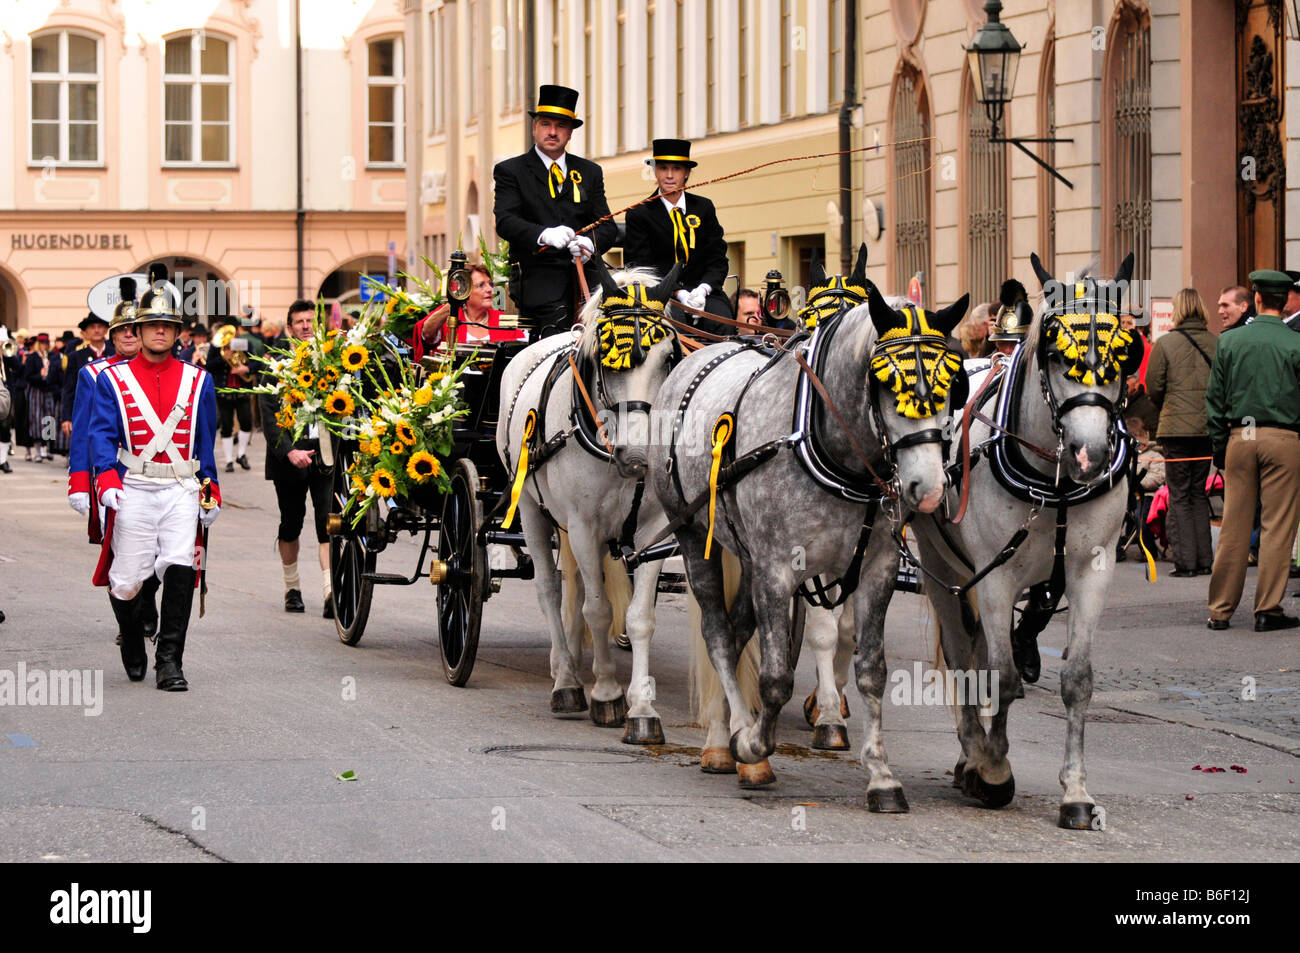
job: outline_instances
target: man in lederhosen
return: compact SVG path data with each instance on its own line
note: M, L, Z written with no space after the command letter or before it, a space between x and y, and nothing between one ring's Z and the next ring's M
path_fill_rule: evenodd
M645 161L654 165L658 198L634 208L626 214L625 264L632 267L648 267L665 276L677 262L683 265L675 297L687 306L726 318L734 316L723 287L728 267L726 241L712 201L684 190L691 171L698 163L690 159L690 141L678 139L654 139L653 156ZM706 331L717 334L731 334L732 326L682 313L688 322Z
M157 689L168 691L187 691L182 661L199 565L207 558L199 549L205 529L218 517L221 500L214 456L217 415L214 384L206 372L171 356L182 319L165 286L159 283L142 296L136 316L142 350L133 360L106 366L96 379L90 424L91 465L97 472L95 490L99 502L113 511L105 521L105 548L94 581L107 586L123 637L121 654L130 679L143 679L147 666L139 604L143 585L153 575L162 585L155 659ZM200 506L205 487L210 508Z
M617 238L617 228L611 217L580 237L576 231L608 215L601 167L565 151L573 130L583 125L575 111L579 92L562 86L542 85L537 108L530 112L535 149L497 164L494 169L495 193L494 210L497 234L510 243L511 266L510 295L518 307L520 327L527 329L532 339L567 330L575 320L578 292L574 256L585 262L609 249ZM587 264L586 274L589 287L599 284L596 272Z

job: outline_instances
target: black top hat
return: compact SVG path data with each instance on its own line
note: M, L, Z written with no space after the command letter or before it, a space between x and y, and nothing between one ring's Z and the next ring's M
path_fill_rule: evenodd
M690 141L682 139L665 138L653 140L653 156L645 160L647 165L659 162L683 164L689 168L693 168L699 164L690 158Z
M542 85L539 90L538 104L535 110L528 112L533 119L545 117L567 119L575 129L584 124L578 117L575 110L579 95L578 91L567 87L555 85Z
M1300 271L1290 270L1286 270L1285 273L1293 282L1292 289L1300 292Z
M99 323L107 327L109 322L93 312L91 312L78 323L78 328L84 332L90 324Z

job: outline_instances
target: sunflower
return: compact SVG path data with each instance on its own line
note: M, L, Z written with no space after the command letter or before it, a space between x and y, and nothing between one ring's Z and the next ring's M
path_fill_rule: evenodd
M406 452L407 448L400 440L396 440L389 446L389 450L396 455L400 455Z
M382 436L387 430L388 424L377 416L372 416L371 421L371 425L376 435Z
M295 346L294 353L295 362L302 362L307 358L310 352L310 341L304 341Z
M440 462L432 455L422 450L412 455L406 467L406 473L418 483L423 483L431 477L437 477L441 471Z
M377 468L371 478L370 485L378 496L390 498L396 494L397 486L393 475L383 468Z
M334 347L334 343L333 340L326 340L321 347L321 354L327 354L331 353Z
M413 400L416 406L426 406L431 402L433 395L431 386L426 384L414 392L413 396Z
M306 399L306 394L301 390L295 388L288 391L285 395L285 401L288 405L293 406L303 403Z
M396 436L404 443L409 446L414 445L417 439L414 431L406 421L399 421L396 426Z
M354 474L351 478L351 487L355 495L359 495L364 493L366 488L366 483L356 476Z
M338 381L341 375L338 367L331 365L325 369L322 376L332 384Z
M309 369L305 369L297 374L297 380L300 385L305 388L311 387L315 382L315 376Z
M276 423L283 429L290 429L295 426L296 420L294 413L291 407L286 407L280 412L276 414Z
M369 359L369 353L366 347L362 345L351 345L343 350L341 357L342 367L351 372L358 371L366 365Z
M332 415L341 417L352 413L355 406L352 398L346 391L335 391L326 399L325 410Z
M331 388L331 383L323 376L317 380L316 386L318 390L322 392L328 392Z

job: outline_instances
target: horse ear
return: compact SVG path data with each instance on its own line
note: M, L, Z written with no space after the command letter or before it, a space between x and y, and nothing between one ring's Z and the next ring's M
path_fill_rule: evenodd
M969 294L965 294L955 302L947 307L933 314L929 322L931 326L940 331L946 336L951 335L956 326L966 314L969 304Z
M861 286L865 286L866 278L866 268L868 257L868 251L866 243L861 243L855 264L850 279L850 284Z
M1132 277L1134 266L1134 255L1131 251L1123 261L1114 279L1116 285L1128 282Z
M681 262L676 262L667 274L655 287L650 294L651 299L668 302L677 286L680 274L683 266Z
M613 278L601 256L595 254L590 260L597 273L604 297L618 294L620 290L618 285Z
M815 250L811 256L810 267L810 287L816 288L826 284L826 274L821 262L820 257Z
M1031 253L1030 258L1031 264L1037 278L1042 286L1054 280L1052 275L1045 268L1036 253Z
M898 313L889 306L881 294L869 294L867 302L870 316L879 336L894 328L901 326L902 322Z

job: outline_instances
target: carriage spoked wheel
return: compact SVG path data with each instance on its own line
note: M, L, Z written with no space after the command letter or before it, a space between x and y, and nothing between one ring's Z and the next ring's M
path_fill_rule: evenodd
M476 657L484 596L488 583L486 546L478 546L476 535L483 518L482 506L476 494L479 481L476 468L470 459L460 458L449 468L450 488L444 499L438 542L438 557L443 568L437 596L439 638L444 672L451 685L464 686L469 679Z
M336 454L331 501L331 525L337 531L330 534L329 547L330 572L335 626L339 639L345 644L355 646L363 635L371 606L374 582L365 576L375 570L377 556L368 547L363 522L355 531L351 526L351 514L343 514L343 507L350 494L347 469L352 459L352 453L339 449Z

